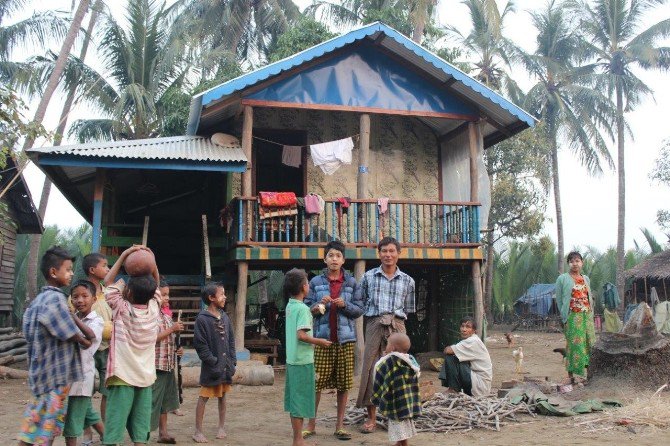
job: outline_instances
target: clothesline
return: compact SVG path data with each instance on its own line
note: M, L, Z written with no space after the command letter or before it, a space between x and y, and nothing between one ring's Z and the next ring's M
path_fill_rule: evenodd
M282 143L275 141L270 140L256 136L254 134L253 138L261 141L280 146L284 146L289 145L287 146L302 147L309 147L310 145L311 144L299 145L295 145ZM354 134L347 137L353 138L357 138L361 135L359 134ZM346 136L345 139L347 138Z

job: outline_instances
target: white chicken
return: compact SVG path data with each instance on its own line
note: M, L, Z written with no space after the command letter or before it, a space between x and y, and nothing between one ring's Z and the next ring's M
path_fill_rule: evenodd
M512 351L512 353L515 363L515 371L518 375L523 373L523 359L524 357L522 347L518 347L518 348Z

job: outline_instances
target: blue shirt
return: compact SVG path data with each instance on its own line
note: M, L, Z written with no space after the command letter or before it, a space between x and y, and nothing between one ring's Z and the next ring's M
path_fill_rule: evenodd
M50 286L45 286L24 313L22 330L27 341L27 349L29 368L29 384L34 395L38 396L51 391L60 386L68 385L84 379L82 368L79 348L76 343L68 340L72 337L81 333L68 309L66 301L66 296L60 289Z
M364 315L369 317L387 314L393 314L404 319L408 318L406 314L415 312L415 284L414 279L397 268L393 276L389 279L384 273L381 266L365 272L361 284L362 296L365 308Z

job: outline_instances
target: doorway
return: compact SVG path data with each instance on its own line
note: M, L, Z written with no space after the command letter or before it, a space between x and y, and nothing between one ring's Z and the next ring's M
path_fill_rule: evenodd
M280 192L294 192L298 198L306 195L306 133L302 131L278 130L255 130L254 134L259 138L254 138L252 154L253 178L252 190L255 196L261 191ZM282 159L284 145L293 146L301 146L300 153L300 167L294 167L283 164Z

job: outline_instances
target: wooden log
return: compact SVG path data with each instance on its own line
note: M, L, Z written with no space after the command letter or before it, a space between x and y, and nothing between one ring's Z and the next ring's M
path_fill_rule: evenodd
M25 353L23 354L14 356L14 361L15 363L19 363L25 361L27 361L28 357L27 353Z
M0 366L0 378L5 379L27 379L29 372L25 370L19 370L4 366Z
M23 335L20 333L11 333L7 334L4 334L0 335L0 342L14 339L23 338Z
M15 362L15 360L14 356L13 356L9 355L11 356L6 356L0 357L0 366L5 366L10 365Z
M12 327L2 327L4 328L0 328L0 334L6 334L14 332L16 330Z
M271 365L264 365L259 361L253 361L254 365L241 365L236 368L236 372L233 378L233 384L251 386L270 385L274 385L274 371ZM182 367L182 383L183 387L198 387L201 367Z
M7 351L14 348L23 346L27 343L25 339L21 338L17 339L13 339L8 341L0 342L0 353L3 352Z
M22 346L0 353L0 357L21 355L22 354L27 353L27 346Z

